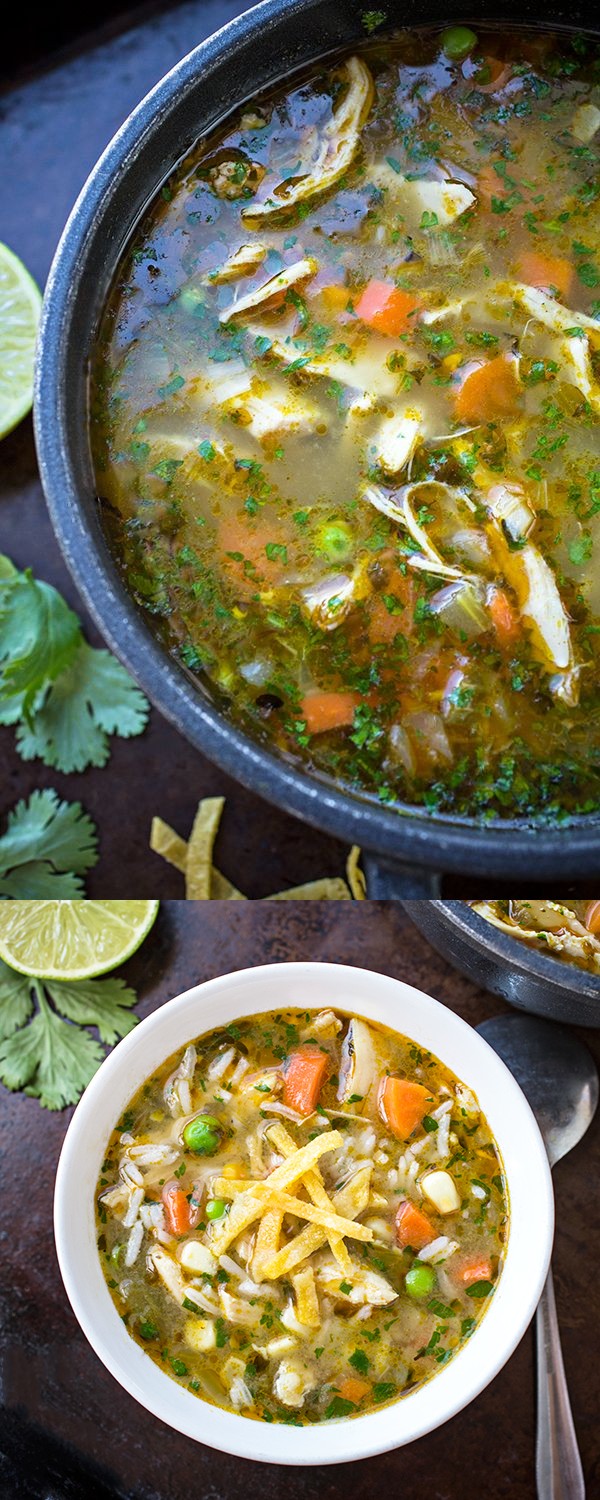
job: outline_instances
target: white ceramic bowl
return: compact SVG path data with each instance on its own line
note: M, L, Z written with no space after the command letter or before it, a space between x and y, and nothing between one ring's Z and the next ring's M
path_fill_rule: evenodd
M92 1347L115 1378L150 1412L186 1435L224 1451L259 1461L301 1465L333 1463L367 1457L407 1443L438 1427L478 1395L509 1358L530 1322L546 1278L553 1236L553 1195L547 1155L535 1119L518 1085L497 1055L471 1027L438 1002L403 982L368 970L320 963L286 963L243 970L200 984L158 1009L116 1047L90 1083L72 1119L59 1161L55 1197L55 1236L61 1272L72 1307ZM274 1009L331 1006L386 1024L432 1051L475 1092L501 1151L512 1209L505 1265L491 1305L466 1345L427 1384L377 1412L303 1428L265 1423L208 1405L165 1374L127 1333L106 1287L96 1246L94 1195L109 1133L140 1086L170 1055L196 1037L246 1015Z

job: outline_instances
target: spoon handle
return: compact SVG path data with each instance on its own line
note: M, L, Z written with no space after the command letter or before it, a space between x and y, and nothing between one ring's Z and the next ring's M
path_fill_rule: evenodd
M537 1355L537 1417L536 1472L538 1500L585 1500L585 1485L569 1398L562 1354L552 1275L550 1269L536 1313Z

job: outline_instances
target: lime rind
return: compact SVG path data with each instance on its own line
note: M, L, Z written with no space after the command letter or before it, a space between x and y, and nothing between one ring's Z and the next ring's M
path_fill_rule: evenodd
M0 241L0 438L6 436L23 418L32 407L35 351L36 339L42 301L40 290L21 260L4 244Z
M122 902L84 900L80 901L10 901L0 905L0 957L13 969L35 978L76 981L97 977L121 965L135 953L154 925L160 902L156 900Z

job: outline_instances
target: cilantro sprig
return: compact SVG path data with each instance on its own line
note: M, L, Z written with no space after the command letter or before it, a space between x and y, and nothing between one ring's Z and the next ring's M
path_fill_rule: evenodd
M28 899L73 899L86 895L81 875L97 863L97 842L95 825L79 804L61 801L52 789L33 791L28 801L20 801L8 815L6 832L0 837L0 898Z
M129 1032L138 1020L130 1012L137 999L136 993L119 978L111 977L74 983L35 979L15 972L0 959L0 1079L9 1090L23 1090L27 1095L38 1098L43 1109L57 1110L76 1102L104 1058L104 1044L111 1045Z
M142 733L150 710L146 699L121 665L107 650L91 648L83 638L80 622L56 589L33 576L30 570L19 572L7 557L0 555L0 724L15 726L17 749L24 760L39 758L48 766L67 773L105 765L110 753L109 736L131 737Z

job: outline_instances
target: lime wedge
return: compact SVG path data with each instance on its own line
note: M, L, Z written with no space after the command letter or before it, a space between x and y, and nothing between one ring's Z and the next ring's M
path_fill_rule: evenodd
M39 289L18 257L0 242L0 437L5 436L19 423L32 406L35 345L42 299Z
M15 970L38 978L75 981L93 978L121 964L133 954L147 936L155 920L159 905L158 900L115 901L74 900L22 901L0 902L0 957Z

